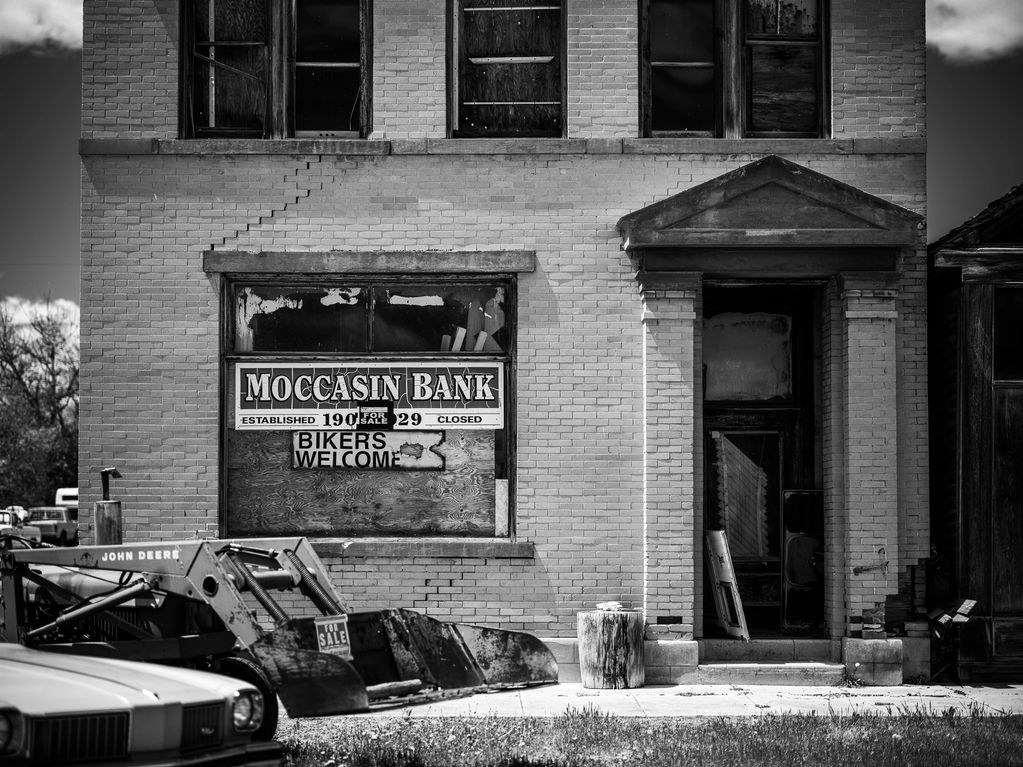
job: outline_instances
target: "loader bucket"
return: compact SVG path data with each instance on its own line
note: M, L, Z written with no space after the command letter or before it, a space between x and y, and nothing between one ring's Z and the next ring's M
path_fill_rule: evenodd
M340 656L318 651L312 619L291 619L258 641L250 648L270 679L290 716L296 717L333 715L367 711L369 706L366 685L352 664Z
M447 624L410 610L386 610L381 612L349 613L348 620L353 657L352 663L369 687L371 700L377 687L389 688L400 682L419 681L423 687L452 693L469 694L489 688L557 682L557 665L552 654L541 641L526 633L461 624Z
M558 666L551 652L542 641L528 633L502 630L468 624L453 624L454 629L481 671L488 686L553 683L558 681Z

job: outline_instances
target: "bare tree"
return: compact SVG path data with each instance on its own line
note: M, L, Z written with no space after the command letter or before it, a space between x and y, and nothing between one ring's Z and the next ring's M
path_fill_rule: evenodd
M78 308L68 302L34 304L10 299L0 304L0 506L14 504L27 506L52 503L56 487L77 485L77 457L79 382Z

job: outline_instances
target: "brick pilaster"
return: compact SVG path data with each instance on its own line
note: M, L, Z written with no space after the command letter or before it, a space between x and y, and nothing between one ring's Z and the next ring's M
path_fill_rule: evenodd
M897 435L898 431L896 321L897 276L886 273L848 273L840 275L838 287L841 304L841 353L844 359L840 408L842 433L841 450L844 455L843 488L845 526L842 553L847 623L853 623L863 618L863 611L883 603L886 596L897 591L899 548Z
M700 276L695 273L677 281L672 289L648 289L644 291L644 475L643 498L644 524L644 612L648 623L668 618L686 631L693 631L702 594L702 483L700 479L701 431L699 406L701 385L698 322L700 294Z

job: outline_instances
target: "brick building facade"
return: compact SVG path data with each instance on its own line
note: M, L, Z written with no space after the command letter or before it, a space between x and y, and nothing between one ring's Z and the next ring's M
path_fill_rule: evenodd
M521 628L552 638L573 637L576 612L610 598L644 611L657 678L684 679L695 665L695 641L713 635L714 606L705 588L704 530L719 526L760 536L735 557L753 636L808 636L877 663L880 680L900 653L850 650L887 603L918 588L913 569L928 552L924 71L922 1L637 3L614 0L502 4L554 16L551 55L462 56L481 33L467 20L504 12L487 2L351 2L358 57L312 78L350 70L355 101L343 131L303 127L300 13L250 0L272 22L258 49L259 119L224 125L218 111L243 67L210 32L224 3L86 1L83 71L81 483L84 509L100 498L98 466L118 465L128 541L215 535L309 534L353 606L413 606L438 617ZM446 468L439 473L296 469L290 431L237 429L238 371L284 361L294 366L387 364L492 365L504 372L502 422L488 430L444 430ZM380 328L399 293L428 304L450 288L474 312L499 302L498 344L460 347L450 339L460 320L443 327L445 356L389 342ZM368 346L302 347L303 326L286 323L271 305L295 311L300 292L306 300L372 295ZM656 34L665 20L702 9L736 39L702 56L677 51ZM485 65L542 67L550 91L533 99L467 96ZM679 88L707 105L680 116L670 110ZM773 29L753 24L765 8L778 16ZM418 507L393 512L414 495ZM255 327L256 348L241 341Z

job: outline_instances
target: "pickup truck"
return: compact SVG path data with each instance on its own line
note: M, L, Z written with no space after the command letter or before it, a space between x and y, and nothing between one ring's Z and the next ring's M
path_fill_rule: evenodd
M17 511L10 509L4 509L0 511L0 536L7 535L15 535L36 542L40 542L41 538L41 531L39 527L28 523L23 524Z
M77 510L65 507L55 506L35 507L29 509L29 522L40 529L43 541L56 544L60 546L77 545L79 540L77 514Z

